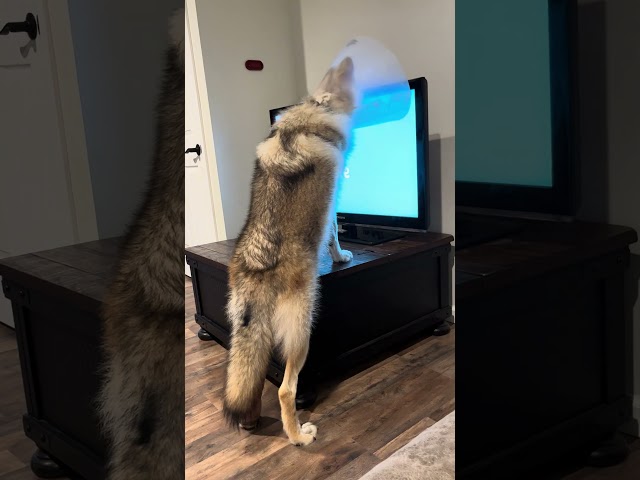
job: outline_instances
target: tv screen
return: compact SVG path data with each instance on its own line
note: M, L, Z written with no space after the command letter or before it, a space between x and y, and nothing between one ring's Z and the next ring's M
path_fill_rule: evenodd
M385 104L385 115L375 114L375 121L364 111L359 112L354 121L352 144L345 156L345 165L338 186L336 209L340 221L346 223L426 230L428 225L426 207L426 146L427 141L426 118L426 79L411 80L408 108L404 99L394 105L394 94L382 94L374 100ZM286 107L270 111L272 123L279 119Z
M415 92L411 91L410 107L406 114L400 118L382 123L353 128L353 149L346 157L344 170L337 196L337 211L344 213L418 218L418 178L416 156L417 148L415 138L416 123L415 112Z
M534 0L515 1L511 0L470 1L461 1L456 11L457 28L466 41L459 45L456 53L457 73L460 80L456 84L456 137L456 179L462 181L552 187L552 150L551 105L548 5L546 1Z
M577 155L576 144L577 92L575 74L576 12L575 0L458 0L456 4L456 205L460 207L567 215L574 214L577 203Z

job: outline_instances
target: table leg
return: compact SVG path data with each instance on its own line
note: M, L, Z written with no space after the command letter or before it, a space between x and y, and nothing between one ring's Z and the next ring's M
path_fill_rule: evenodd
M37 449L32 456L31 461L31 470L38 478L59 478L68 476L68 473L65 468L52 459L47 453L40 449Z
M616 433L602 442L598 447L589 454L589 465L596 467L609 467L623 462L627 457L629 455L630 449L626 441L621 435Z
M438 336L442 336L448 334L451 330L451 326L446 320L441 323L437 325L436 326L433 331L433 335Z
M302 383L301 385L299 382L296 395L296 409L300 410L308 408L314 404L317 399L317 392L315 386L307 384Z
M214 339L211 334L204 329L203 328L200 328L199 332L198 330L198 338L203 341L209 341L214 340Z

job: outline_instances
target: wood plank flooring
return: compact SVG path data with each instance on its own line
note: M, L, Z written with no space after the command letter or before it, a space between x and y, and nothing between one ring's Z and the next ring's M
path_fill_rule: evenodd
M330 385L325 385L315 406L299 415L303 421L313 420L319 427L318 439L312 446L303 449L290 446L282 432L276 388L267 382L263 396L263 425L255 434L239 433L229 430L221 420L221 389L226 358L225 350L214 342L201 342L196 335L198 328L193 320L194 304L190 280L185 281L186 361L186 476L188 480L211 479L316 479L345 480L357 478L407 443L419 433L452 410L454 398L454 352L455 330L446 337L429 337L395 352L349 377ZM37 480L28 467L35 446L22 432L21 416L26 410L14 330L0 324L0 480ZM566 480L635 480L640 470L640 439L632 442L632 454L623 464L605 469L583 468L563 475Z
M338 479L343 480L356 479L407 443L417 435L454 409L454 351L455 333L442 337L430 337L392 353L340 382L323 385L317 402L310 410L300 412L301 421L313 421L318 427L318 440L308 447L296 448L289 444L282 429L276 387L267 381L263 394L263 423L254 434L229 430L222 420L222 390L227 352L215 342L202 342L197 337L198 328L193 319L195 309L191 284L186 282L186 480L245 479Z
M198 328L193 319L195 308L190 280L185 283L186 360L186 480L258 479L309 480L315 479L346 480L359 478L453 409L455 368L454 361L455 329L446 337L430 337L392 353L351 376L331 385L325 385L314 407L299 414L302 421L312 421L318 425L318 440L308 447L298 448L289 445L281 427L276 387L266 381L263 395L263 425L255 434L229 431L222 420L221 391L226 358L225 350L215 342L201 342L197 337ZM636 480L640 469L640 438L631 442L632 454L623 464L605 469L575 467L556 474L555 478L569 480Z

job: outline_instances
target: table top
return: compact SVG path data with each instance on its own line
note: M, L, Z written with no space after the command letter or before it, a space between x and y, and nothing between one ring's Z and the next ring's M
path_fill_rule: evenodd
M411 233L403 238L372 246L345 242L340 242L343 249L350 250L354 257L351 262L344 264L333 263L328 252L324 252L321 256L319 268L320 276L332 278L354 273L363 269L373 267L397 259L450 244L453 240L452 235L428 232L423 234ZM186 248L187 258L192 261L201 262L226 271L232 256L236 241L235 239Z
M622 226L584 222L561 222L528 220L524 229L501 239L457 251L455 256L456 292L456 301L542 273L625 247L637 241L637 234L633 229Z
M63 298L79 307L97 311L101 304L109 281L116 265L119 246L122 239L118 237L72 245L44 251L0 259L0 275L6 280L15 281L28 288L39 289Z

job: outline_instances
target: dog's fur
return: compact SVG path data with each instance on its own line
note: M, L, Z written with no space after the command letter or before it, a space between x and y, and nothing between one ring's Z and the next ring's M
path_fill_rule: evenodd
M339 249L333 204L337 181L343 166L343 155L350 138L350 118L354 108L355 94L353 90L353 62L348 58L328 72L316 92L300 105L290 108L274 126L268 138L258 146L253 179L250 210L229 267L229 288L228 315L232 329L232 334L224 397L224 414L233 427L254 428L260 415L261 396L268 363L273 347L277 347L286 364L284 377L279 393L284 431L293 445L307 445L315 440L317 428L309 422L301 426L297 418L295 403L298 375L306 360L314 310L317 297L317 268L321 249L329 247L334 262L351 261L352 253Z
M104 431L109 442L108 478L112 480L175 479L184 478L184 182L184 9L175 13L171 31L172 41L167 53L165 75L157 110L158 122L151 178L144 202L124 240L115 276L105 298L103 310L104 331L105 375L100 397L100 413Z

